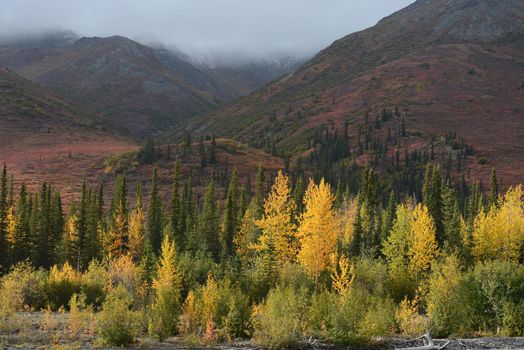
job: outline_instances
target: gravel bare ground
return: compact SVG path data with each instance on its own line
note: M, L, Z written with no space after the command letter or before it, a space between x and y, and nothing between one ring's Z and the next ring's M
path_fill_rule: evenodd
M93 325L87 320L83 330L77 331L71 329L68 320L67 314L61 313L46 314L41 312L25 312L20 314L13 320L0 324L0 350L38 349L62 349L67 350L110 349L99 342L96 338ZM434 339L435 345L441 345L450 340L446 350L451 350L520 349L524 350L524 338L514 337L488 337L484 338L460 339ZM210 346L206 348L196 344L185 344L175 337L161 343L145 338L139 338L137 343L129 349L197 349L246 350L261 349L249 341L239 341L229 344ZM363 347L337 347L310 339L302 344L301 349L324 350L354 349L359 350L388 350L403 349L423 345L421 340L416 340L398 337L378 339L374 344Z

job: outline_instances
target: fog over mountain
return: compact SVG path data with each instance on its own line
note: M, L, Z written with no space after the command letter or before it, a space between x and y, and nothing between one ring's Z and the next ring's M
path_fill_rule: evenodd
M66 0L0 0L0 25L3 37L26 36L59 30L71 30L81 36L100 36L123 35L149 45L163 45L171 49L176 48L200 60L209 61L245 60L265 58L272 59L275 55L302 57L312 55L338 38L374 24L383 17L409 4L413 0L371 0L367 1L349 0L268 0L260 1L248 0L159 0L146 2L139 0L95 0L79 2Z

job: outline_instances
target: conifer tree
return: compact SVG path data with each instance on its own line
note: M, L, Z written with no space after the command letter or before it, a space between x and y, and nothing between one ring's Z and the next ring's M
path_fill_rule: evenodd
M39 198L40 202L39 222L40 226L38 231L39 235L36 248L37 258L37 266L47 268L51 267L52 260L51 251L52 251L51 226L51 220L50 213L51 205L51 187L44 183L42 186Z
M220 234L221 254L222 258L225 258L233 254L233 239L237 230L238 224L238 174L235 168L233 172L228 189L225 202L223 221Z
M382 226L380 242L384 242L386 239L392 227L396 217L396 200L394 191L392 189L388 200L388 204L386 208L383 212Z
M180 193L180 163L178 159L177 159L174 166L172 182L172 189L170 201L170 220L174 234L174 238L175 246L177 246L180 251L184 249L185 237L183 230L182 223L182 205Z
M493 167L489 182L490 186L489 191L488 206L490 207L494 205L497 206L498 204L499 190L499 186L495 168Z
M158 186L157 171L156 166L153 171L152 179L152 183L150 197L148 207L147 219L148 235L150 243L154 253L158 254L160 251L162 239L163 221L163 206L161 196L160 197Z
M206 187L203 206L198 223L198 234L197 236L202 250L209 252L214 259L217 261L220 253L220 246L218 237L219 233L218 216L218 212L215 194L214 182L210 181ZM193 249L198 249L198 247L193 242Z
M240 259L244 267L249 266L254 260L256 251L255 246L261 234L260 228L256 225L256 221L261 219L262 215L262 211L256 202L257 201L253 198L246 210L240 222L240 227L233 240L236 252Z
M215 164L217 163L216 154L216 149L217 147L215 134L213 134L212 137L210 149L209 154L209 164Z
M201 135L199 145L200 167L205 168L207 165L206 151L203 137Z
M61 194L58 190L53 193L52 197L51 208L51 229L50 244L52 248L50 253L52 257L52 264L56 264L60 261L59 250L60 243L63 235L65 223L64 214L62 206Z
M16 225L14 242L13 247L13 259L12 263L16 263L30 258L30 214L31 210L25 183L23 182L20 187L16 209Z
M295 181L295 185L293 191L293 197L294 201L296 204L296 211L295 215L297 216L301 214L303 212L304 208L304 200L303 200L306 188L304 181L303 175L299 175Z
M145 242L144 241L144 214L142 200L142 192L141 187L139 184L136 188L136 195L135 206L130 216L129 221L129 251L132 258L137 261L141 258Z
M380 222L381 219L379 210L378 187L375 173L371 168L363 172L363 173L358 196L359 212L360 219L358 222L361 226L361 249L362 249L361 253L366 252L376 253L378 247L381 227Z
M264 188L265 178L264 169L261 163L259 163L257 171L257 174L255 182L255 192L254 197L256 201L257 204L262 208L264 204Z
M128 251L129 231L128 202L128 192L126 180L124 176L119 176L116 181L113 200L112 201L112 213L111 224L106 234L105 243L105 253L110 256L117 257Z
M34 194L30 195L30 210L29 227L30 257L30 261L34 266L38 266L39 262L39 247L40 243L39 240L41 236L40 232L41 228L40 223L40 202L39 193Z
M440 247L443 247L445 236L443 220L442 191L442 179L439 165L435 165L427 164L425 172L423 190L423 202L427 207L430 214L434 221L436 233L437 241Z
M6 165L4 164L1 177L0 184L0 274L3 272L7 272L8 268L8 248L7 241L8 231L8 211L9 207L8 202L7 170Z

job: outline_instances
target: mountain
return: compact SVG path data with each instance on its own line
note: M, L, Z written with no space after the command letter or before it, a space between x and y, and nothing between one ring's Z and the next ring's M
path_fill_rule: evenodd
M16 180L27 180L30 187L39 186L42 181L50 181L62 187L65 193L69 192L72 185L77 186L78 180L85 176L91 179L98 178L102 171L95 165L109 155L125 151L136 149L136 144L132 141L109 120L73 106L47 90L5 68L0 68L0 149L1 159L15 175Z
M509 182L524 181L524 146L522 139L524 127L524 4L521 0L421 0L383 19L373 27L347 36L336 41L294 72L216 112L191 121L191 127L200 132L212 132L258 146L285 149L296 157L309 154L313 136L328 126L341 132L347 124L352 147L357 147L360 137L364 138L365 131L377 116L398 106L410 137L404 140L405 146L432 142L441 143L444 155L446 134L458 135L475 150L475 160L469 165L474 177L486 179L492 166L497 168ZM401 117L382 122L381 128L397 131ZM383 131L375 137L387 137ZM371 115L371 123L366 115Z
M258 74L251 68L219 67L215 68L198 66L185 57L165 49L146 46L124 37L116 36L106 38L84 37L77 40L72 33L66 32L16 40L4 40L0 47L0 64L33 81L48 88L66 100L93 112L102 113L109 116L137 136L163 130L195 116L209 111L240 96L245 95L262 86L277 75L264 73Z

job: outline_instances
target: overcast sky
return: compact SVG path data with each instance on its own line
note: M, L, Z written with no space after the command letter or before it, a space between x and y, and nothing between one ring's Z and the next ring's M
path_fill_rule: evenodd
M410 4L414 0L0 0L0 32L5 35L52 30L72 30L82 36L96 36L123 35L145 42L158 42L170 46L175 46L192 55L199 54L242 52L251 56L264 56L282 52L297 55L310 55L325 47L338 38L355 31L374 25L379 19Z

